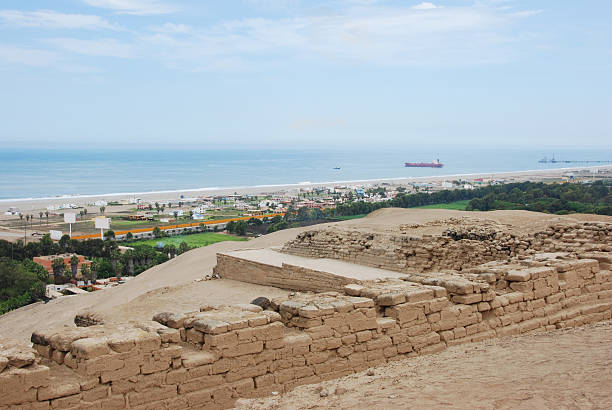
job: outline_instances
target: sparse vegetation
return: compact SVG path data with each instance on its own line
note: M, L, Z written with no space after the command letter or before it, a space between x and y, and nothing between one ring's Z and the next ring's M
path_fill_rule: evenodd
M142 245L156 247L158 243L162 243L163 246L171 244L180 248L182 243L184 243L190 248L194 248L206 246L215 243L225 241L244 241L248 239L229 235L217 233L207 232L206 233L202 233L187 235L181 235L156 239L143 240L130 242L126 243L127 246Z

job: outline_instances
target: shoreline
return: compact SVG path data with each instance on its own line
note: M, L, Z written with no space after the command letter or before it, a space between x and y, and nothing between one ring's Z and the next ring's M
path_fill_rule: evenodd
M307 181L295 183L224 187L208 187L152 191L138 192L121 192L97 194L69 195L48 197L12 198L0 199L0 204L6 207L15 206L44 206L60 204L70 201L78 205L85 205L92 200L121 199L137 196L143 200L160 199L177 199L178 194L206 194L214 196L236 192L240 194L260 194L299 189L344 184L403 183L414 181L436 181L461 178L474 178L485 177L489 178L502 177L523 177L532 175L536 177L551 176L559 176L564 173L578 170L607 169L612 170L612 165L598 165L585 167L570 167L541 170L524 170L493 172L484 172L457 174L436 175L412 177L395 177L368 179L328 181L316 182Z

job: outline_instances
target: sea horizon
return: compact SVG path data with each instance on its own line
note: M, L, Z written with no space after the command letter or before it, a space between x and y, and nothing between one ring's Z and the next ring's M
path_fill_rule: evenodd
M451 147L413 149L408 153L357 149L347 150L333 149L317 150L273 149L243 150L237 149L185 150L148 150L142 151L120 150L10 150L0 153L0 173L3 177L0 183L0 202L13 202L35 200L49 200L197 192L316 185L430 178L466 177L471 175L528 172L562 169L582 169L608 165L612 163L538 163L541 158L554 156L558 160L573 160L606 161L612 159L612 149L558 149L546 155L544 149ZM442 168L405 168L403 162L430 162L438 158L446 165Z

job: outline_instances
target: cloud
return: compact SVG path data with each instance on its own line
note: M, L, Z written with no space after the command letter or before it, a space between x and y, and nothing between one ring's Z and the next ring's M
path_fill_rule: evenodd
M8 65L15 65L42 68L51 68L66 72L75 73L94 73L99 71L98 69L67 60L63 54L55 51L4 44L0 44L0 67Z
M108 38L87 40L72 38L51 38L44 41L53 45L62 50L73 53L91 56L122 58L131 58L135 56L135 51L132 45L123 43L115 39Z
M100 17L95 15L71 14L60 13L50 10L27 11L11 10L0 10L0 20L5 24L13 26L22 27L49 28L72 29L109 29L113 30L118 29L118 26L112 24Z
M440 8L434 4L430 2L423 2L419 4L412 7L413 9L422 10L426 10Z
M164 25L151 27L152 31L163 33L187 33L192 31L192 27L184 24L164 23Z
M142 40L158 53L169 66L197 70L215 66L218 60L244 62L254 67L276 63L281 64L297 60L313 60L344 64L354 64L386 66L459 66L505 62L516 58L516 45L522 37L513 29L518 17L527 18L533 13L525 12L521 15L500 11L494 8L476 7L430 8L427 13L409 7L359 6L330 14L283 18L252 18L228 21L206 29L195 30L186 36L167 32L141 36Z
M336 65L372 67L378 66L399 67L456 67L503 63L514 60L527 50L523 45L533 43L517 28L520 21L528 19L537 12L529 10L505 10L480 4L459 7L416 9L411 6L361 5L355 6L350 2L332 12L326 9L296 17L262 17L227 20L211 26L189 26L176 21L129 31L120 40L111 38L91 39L59 37L42 41L73 59L77 55L122 58L139 58L171 68L187 71L218 70L265 70L311 62ZM134 2L114 0L85 0L96 3L131 4L134 8Z
M88 5L99 8L109 9L119 14L144 15L152 15L173 13L177 11L176 7L158 0L82 0Z
M60 59L60 55L52 51L29 48L25 48L11 45L0 44L0 61L9 64L19 64L28 66L43 67L51 66L57 63Z

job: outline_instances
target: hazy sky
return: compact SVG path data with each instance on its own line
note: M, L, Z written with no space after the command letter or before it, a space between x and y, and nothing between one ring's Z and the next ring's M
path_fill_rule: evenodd
M378 0L174 0L1 0L0 5L0 140L4 147L53 147L136 146L183 148L217 146L364 146L389 147L444 144L525 145L549 146L566 145L612 146L612 0L574 0L524 1L502 0L440 1Z

